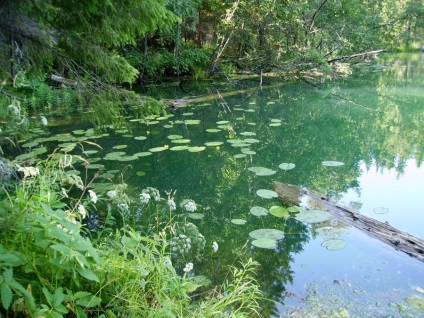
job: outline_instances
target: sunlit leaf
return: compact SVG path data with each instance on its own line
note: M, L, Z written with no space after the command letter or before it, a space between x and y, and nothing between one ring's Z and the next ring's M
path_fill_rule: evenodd
M274 229L259 229L251 232L249 234L250 237L256 239L269 239L276 240L283 239L284 237L284 232L280 230Z
M312 223L320 223L328 220L331 218L331 214L328 212L320 210L306 210L298 213L295 217L298 220L302 222L314 224Z
M250 213L256 216L264 216L268 215L268 210L265 208L259 206L255 206L250 209Z
M286 170L290 170L294 168L295 168L295 164L293 163L281 163L279 166L280 169L284 170L288 171Z
M338 239L331 239L323 242L321 245L322 246L329 250L336 250L344 248L346 246L346 242L344 240Z
M284 218L288 218L290 215L288 211L284 207L278 206L273 206L269 209L269 213L277 217Z
M233 219L230 221L234 224L239 225L244 225L247 221L242 219Z
M275 249L277 246L277 241L273 239L258 239L252 241L252 245L256 246L255 247L267 249Z
M277 198L278 196L278 195L275 191L264 189L260 189L256 191L257 195L263 198L268 199Z

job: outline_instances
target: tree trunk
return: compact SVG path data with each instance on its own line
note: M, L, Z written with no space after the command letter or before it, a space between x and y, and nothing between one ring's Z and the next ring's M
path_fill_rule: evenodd
M401 251L423 262L424 262L424 240L402 231L391 226L388 223L384 223L363 215L358 212L346 207L340 205L330 200L325 197L300 187L275 181L273 182L275 190L278 194L278 200L284 204L290 206L292 205L301 206L302 202L306 202L310 205L329 212L336 218L344 222L361 230L367 234L391 246L397 250Z

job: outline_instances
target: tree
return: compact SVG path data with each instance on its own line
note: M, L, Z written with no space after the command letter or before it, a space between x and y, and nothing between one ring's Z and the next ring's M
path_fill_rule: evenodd
M76 89L83 93L86 104L90 106L91 113L99 124L104 120L119 116L121 110L119 106L123 100L135 102L138 98L134 95L116 88L116 84L131 83L139 73L119 53L119 48L126 45L134 45L137 38L142 37L149 32L153 32L161 28L169 27L178 21L177 17L166 8L167 0L79 0L5 0L0 3L0 44L3 58L0 63L0 78L12 81L19 72L24 71L29 78L44 78L49 74L56 74L78 83Z

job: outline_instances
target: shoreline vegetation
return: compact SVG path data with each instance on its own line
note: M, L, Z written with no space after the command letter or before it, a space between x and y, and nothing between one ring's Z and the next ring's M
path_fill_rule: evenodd
M78 159L65 150L56 151L43 160L36 161L29 157L17 163L10 156L17 151L20 141L30 139L35 119L48 127L48 118L57 115L84 114L99 133L109 127L120 129L127 126L125 118L129 110L140 117L164 113L168 107L178 108L191 100L160 100L132 91L135 86L144 90L148 84L173 79L178 83L187 78L197 81L221 77L230 83L247 77L259 83L254 89L262 89L269 78L281 80L303 80L314 86L322 80L351 74L351 65L372 62L377 53L423 49L424 4L415 0L369 2L355 1L330 2L326 0L289 3L269 0L252 3L245 0L228 1L212 0L164 0L128 1L124 7L118 2L90 1L80 2L58 1L6 0L0 6L0 222L0 316L29 317L241 317L260 316L259 305L263 300L254 274L260 264L242 257L234 261L221 286L209 286L210 282L193 268L192 258L205 257L217 249L216 242L204 242L190 222L173 218L175 192L161 197L158 190L146 189L137 200L127 195L124 180L106 195L96 194L90 186L102 173L101 168L91 176L87 161L81 177L72 166ZM156 219L147 221L140 231L128 218L129 207L155 211ZM172 249L180 244L184 238L183 248L197 246L191 258L173 257ZM196 98L203 101L217 96L211 95ZM40 146L37 153L42 154L48 150ZM195 241L186 233L197 234Z

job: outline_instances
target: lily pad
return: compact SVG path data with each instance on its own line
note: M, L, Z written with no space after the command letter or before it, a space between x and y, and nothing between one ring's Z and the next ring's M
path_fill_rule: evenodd
M262 167L249 167L248 170L253 172L258 176L267 176L272 175L276 173L277 172L268 168Z
M222 130L220 129L212 128L210 129L206 129L206 132L213 133L219 132Z
M244 149L240 150L243 151L241 152L247 155L255 155L256 153L255 151L248 149Z
M208 146L213 147L218 146L223 144L224 143L220 141L217 141L213 142L207 142L206 141L205 146Z
M277 217L282 218L288 218L290 215L288 211L284 207L278 206L273 206L269 209L269 213Z
M173 143L188 143L192 140L188 139L174 139L170 141Z
M259 206L255 206L250 209L250 213L256 216L264 216L268 215L268 210L265 208Z
M256 191L257 195L263 198L268 199L277 198L278 196L278 195L275 191L264 189L260 189Z
M259 240L260 239L269 239L276 240L283 239L284 237L284 232L280 230L274 229L257 229L259 230L255 230L249 233L249 235L251 238Z
M148 152L150 151L146 152L142 152L136 153L132 156L143 157L152 155L152 152Z
M321 246L325 247L328 250L338 250L343 248L347 245L345 241L340 239L329 239L331 240L327 240L322 243Z
M350 231L346 228L340 228L331 226L327 226L325 227L321 227L316 230L316 234L319 236L321 236L327 238L334 238L338 237L343 234L347 233Z
M302 209L298 206L291 206L286 209L291 213L299 213L301 210Z
M237 154L233 156L233 158L238 159L247 157L247 154Z
M267 249L275 249L277 246L277 241L272 239L259 239L252 241L252 245L256 246L255 247Z
M130 161L137 160L138 158L137 156L133 155L131 156L123 156L117 159L117 161L125 162L126 161Z
M283 163L279 165L279 168L283 170L291 170L291 169L295 168L295 164L293 163Z
M200 152L206 149L206 147L202 146L195 146L191 147L188 147L188 151L191 152Z
M169 135L167 138L171 140L179 139L183 139L183 136L179 135Z
M260 141L260 140L252 138L247 138L243 140L243 142L248 143L259 143Z
M136 174L138 176L142 176L146 175L146 172L142 171L137 171Z
M230 221L234 224L239 225L244 225L247 221L242 219L233 219Z
M247 136L254 136L257 134L254 132L241 132L240 135Z
M300 221L302 222L314 224L315 223L320 223L328 220L331 218L331 214L328 212L320 210L307 210L301 212L297 214L295 218Z
M186 145L182 146L178 146L172 147L168 150L175 151L179 151L186 150L190 147Z
M160 152L165 150L168 148L161 146L163 147L155 147L148 150L151 152Z
M201 121L199 120L193 120L195 119L191 120L188 119L183 122L187 125L196 125L200 124Z
M138 136L133 138L136 140L144 140L148 138L145 136Z
M322 161L322 165L325 166L343 166L344 164L343 162L335 161Z
M385 214L389 212L389 209L385 207L377 207L373 209L374 213L379 214Z
M223 120L224 121L219 121L215 123L218 125L224 125L229 123L229 121Z
M115 149L122 149L127 148L127 145L117 145L111 148Z
M269 126L272 127L276 127L281 126L281 123L270 123Z

